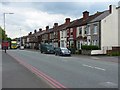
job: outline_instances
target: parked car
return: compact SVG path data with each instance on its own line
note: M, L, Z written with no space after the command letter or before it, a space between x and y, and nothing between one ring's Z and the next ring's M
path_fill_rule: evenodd
M59 48L55 48L55 55L64 56L71 56L71 51L66 48L62 47L57 47Z
M24 46L20 46L20 50L24 50Z
M41 53L52 54L54 54L55 53L54 48L52 45L48 44L42 44L41 43L40 48Z

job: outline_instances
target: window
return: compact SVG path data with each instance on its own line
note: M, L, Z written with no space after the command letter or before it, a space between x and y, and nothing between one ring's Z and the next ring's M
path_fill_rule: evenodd
M71 28L70 31L70 35L72 38L73 34L73 28Z
M64 41L61 41L61 47L64 47Z
M67 33L65 29L64 34L64 38L68 37L67 36Z
M73 35L73 32L71 32L71 35Z
M69 30L67 30L67 35L69 35Z
M87 33L89 36L91 32L90 31L90 26L88 26L88 30Z
M94 45L94 39L92 42L92 45Z
M61 38L63 38L63 30L62 33Z
M90 45L91 40L89 39L88 38L87 44Z
M85 25L84 30L84 34L87 34L87 27Z
M73 28L72 29L71 27L70 32L73 32Z
M97 45L97 40L95 40L94 43L94 45Z
M97 34L97 25L94 25L94 32L93 30L94 34Z
M78 50L80 47L80 42L78 40Z
M79 35L82 34L82 28L80 26L79 31Z

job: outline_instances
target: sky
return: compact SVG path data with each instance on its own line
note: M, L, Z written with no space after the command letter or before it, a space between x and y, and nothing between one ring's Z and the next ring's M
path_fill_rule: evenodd
M80 1L75 0L70 2L66 0L66 2L62 0L46 0L46 2L41 0L22 0L18 2L18 0L2 0L4 1L0 2L0 25L3 29L4 25L3 13L14 13L12 14L5 14L5 30L8 36L9 37L14 38L22 36L28 35L29 32L34 32L35 28L38 32L39 28L41 28L44 30L46 26L49 26L51 28L53 27L54 23L58 23L59 25L64 23L65 22L65 18L70 18L71 20L72 21L76 19L78 19L82 17L82 12L86 11L86 10L90 12L90 14L94 14L95 12L100 11L108 10L109 5L116 5L118 4L118 0L109 0L105 2L104 1L106 0L85 0L87 1L79 0Z

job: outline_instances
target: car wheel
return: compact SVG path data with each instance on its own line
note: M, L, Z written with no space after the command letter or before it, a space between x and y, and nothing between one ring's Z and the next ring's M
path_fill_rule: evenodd
M57 53L54 54L57 56Z

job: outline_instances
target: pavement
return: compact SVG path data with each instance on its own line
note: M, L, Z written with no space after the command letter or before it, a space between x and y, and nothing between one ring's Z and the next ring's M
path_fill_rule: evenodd
M30 71L17 62L16 60L6 53L2 52L2 88L50 88L50 87L45 81L40 78L39 78L34 74Z
M102 61L109 62L119 63L120 59L120 56L110 56L104 55L100 55L96 56L98 55L93 56L83 55L72 55L73 57L82 58L91 58L93 60L98 60Z
M86 58L80 57L64 57L47 54L41 54L40 52L36 52L25 50L9 50L7 53L11 56L16 58L16 60L19 59L19 61L25 63L34 68L34 70L35 70L42 74L43 72L44 76L50 77L46 79L50 79L53 83L54 80L54 83L52 84L58 85L63 87L72 88L117 88L118 86L118 63L102 61L100 60L93 60L95 59L99 59L95 57L90 58L84 57ZM111 59L113 59L112 57Z

